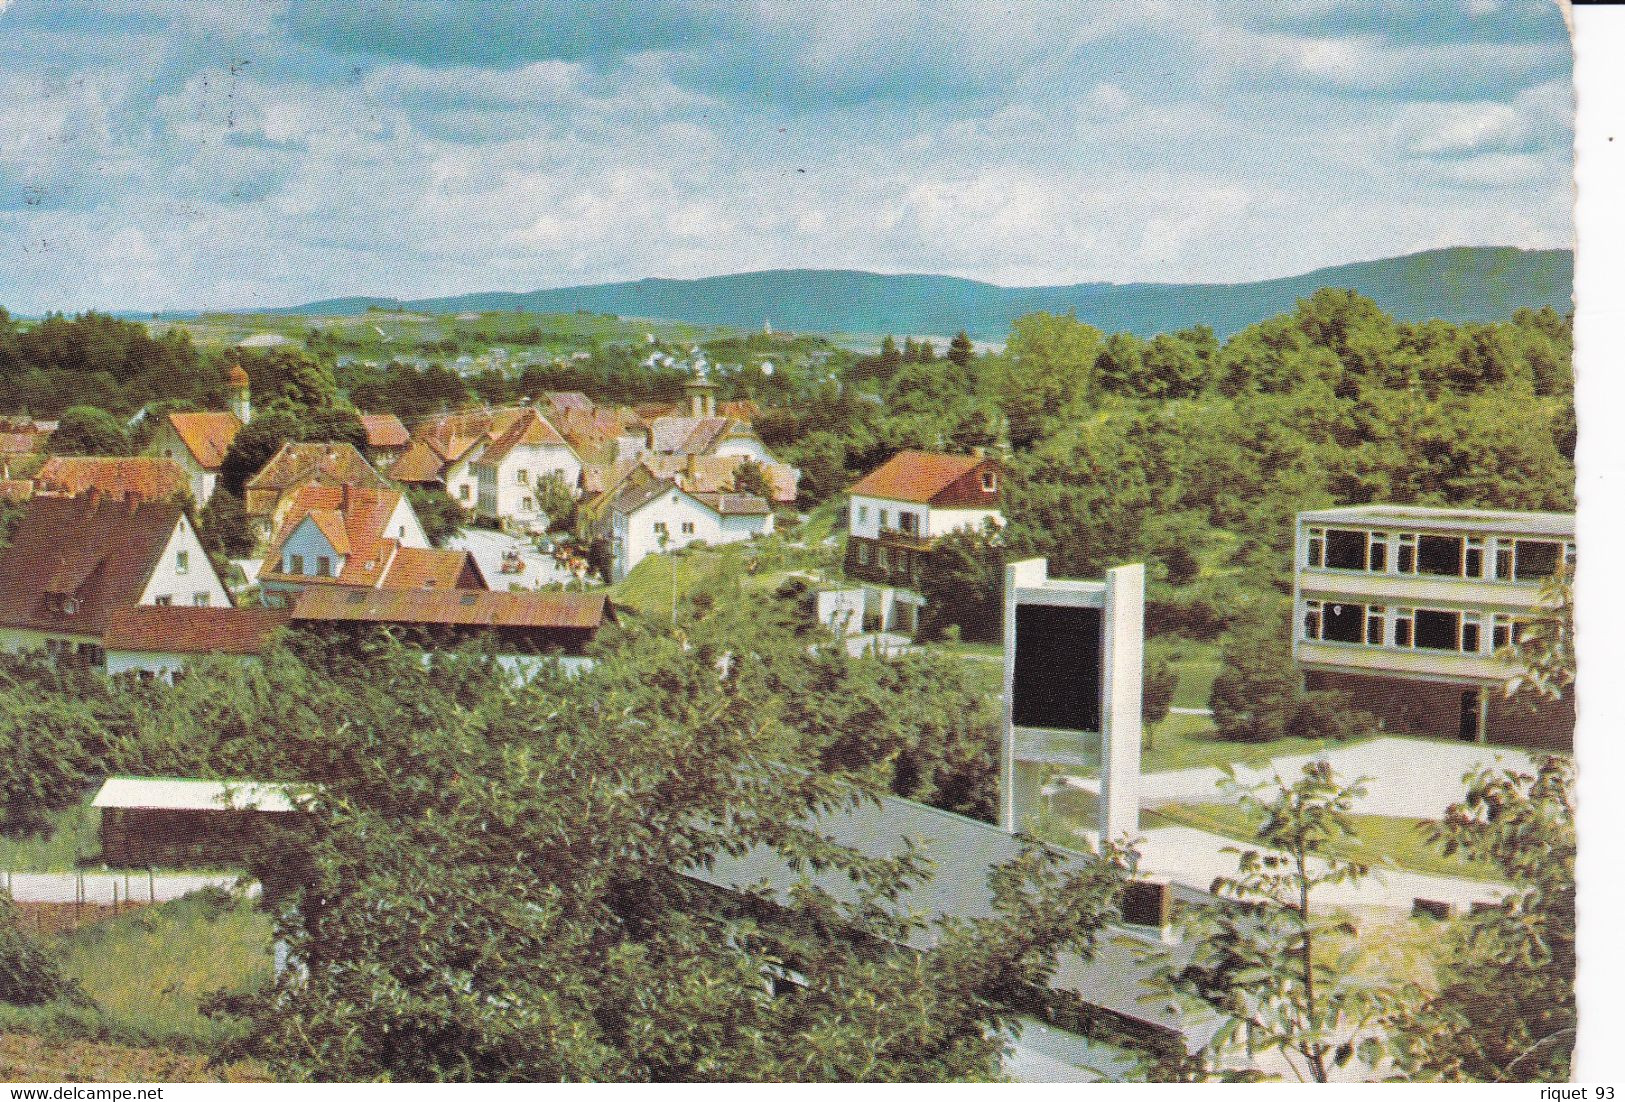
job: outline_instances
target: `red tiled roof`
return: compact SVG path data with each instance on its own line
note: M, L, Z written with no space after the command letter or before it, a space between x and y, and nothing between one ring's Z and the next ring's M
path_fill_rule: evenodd
M660 478L677 478L683 489L693 493L714 493L732 490L739 466L752 461L748 457L735 455L719 456L666 455L646 453L640 457L641 462ZM787 504L795 501L800 471L783 463L760 464L774 501Z
M109 498L92 493L73 497L37 497L31 500L0 560L0 624L77 635L102 635L111 612L136 605L184 511L177 500L149 502ZM57 611L48 598L77 602L76 612Z
M406 447L410 441L410 436L401 420L395 414L363 414L360 418L366 433L368 446L372 448L389 449Z
M554 410L562 413L567 410L576 410L589 413L594 410L594 403L586 394L576 391L550 391L544 393L543 398L552 406Z
M517 446L550 447L568 447L566 441L552 425L533 409L527 408L519 413L505 431L498 435L480 456L479 463L495 466L501 463Z
M168 415L169 424L200 466L208 470L219 468L230 445L243 426L237 417L229 412L173 412Z
M170 607L138 606L114 612L110 617L103 645L107 650L138 651L189 654L257 654L261 652L269 636L289 621L291 615L285 610L224 608L220 607Z
M446 464L443 458L425 442L420 440L412 443L407 450L390 468L390 477L396 481L406 483L422 483L442 480Z
M595 629L614 616L604 595L543 592L466 591L431 589L398 589L364 592L312 587L301 595L292 613L295 621L341 621L406 624L530 628Z
M379 584L382 589L488 589L471 554L465 551L400 547L396 552Z
M311 479L331 484L347 484L382 489L390 488L389 481L372 467L361 453L348 443L286 442L245 485L245 491L259 490L284 491Z
M32 496L34 485L31 479L0 479L0 500L15 503L25 502Z
M142 500L152 501L184 496L190 492L190 485L184 470L172 459L145 457L50 457L34 476L35 493L65 496L73 496L94 490L117 499L131 492Z
M914 451L905 451L896 455L851 487L849 494L926 504L952 483L986 462L986 458Z
M0 454L13 455L25 455L32 454L43 446L49 435L35 432L7 432L0 432Z
M260 577L288 577L296 581L304 580L303 576L281 574L282 546L309 514L327 539L347 559L337 581L342 584L374 585L387 567L389 555L397 544L385 537L388 520L401 499L400 491L341 486L312 485L299 488L279 531L270 543ZM341 548L335 542L342 537L346 544Z

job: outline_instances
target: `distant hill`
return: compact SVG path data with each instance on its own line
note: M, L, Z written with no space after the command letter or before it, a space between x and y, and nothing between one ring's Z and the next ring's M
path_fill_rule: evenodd
M542 312L586 311L698 323L758 327L767 319L780 330L882 334L951 334L962 328L978 339L1002 340L1012 319L1035 311L1070 312L1106 331L1129 331L1146 336L1204 323L1224 337L1257 321L1291 310L1297 300L1327 286L1357 290L1401 320L1485 321L1508 318L1518 307L1571 309L1573 260L1571 250L1532 251L1509 247L1459 247L1316 270L1300 276L1237 284L1090 283L1052 287L1006 287L954 277L931 275L888 275L842 270L776 270L685 280L661 279L523 292L479 292L422 300L344 298L259 313L351 315L372 306L450 313L518 309Z

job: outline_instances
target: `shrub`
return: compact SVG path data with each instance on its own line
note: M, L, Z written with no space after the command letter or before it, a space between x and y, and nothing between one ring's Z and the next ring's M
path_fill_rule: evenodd
M70 1002L84 1002L84 997L77 985L35 939L24 930L18 920L18 913L8 893L0 891L0 1002L23 1006L36 1006L66 997Z

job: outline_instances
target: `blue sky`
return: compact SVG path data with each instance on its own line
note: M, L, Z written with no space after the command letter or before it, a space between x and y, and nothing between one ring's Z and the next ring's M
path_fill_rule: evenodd
M793 266L946 273L1010 284L1257 279L1450 244L1570 245L1572 62L1556 0L1100 0L788 2L301 0L0 0L0 303L15 311L279 305L344 294L418 296Z

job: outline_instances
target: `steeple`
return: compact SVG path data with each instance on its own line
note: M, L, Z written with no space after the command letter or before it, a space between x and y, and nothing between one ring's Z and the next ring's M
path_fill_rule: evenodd
M241 365L236 348L230 348L227 353L229 366L226 376L228 396L228 409L245 425L251 421L252 409L250 398L250 378Z
M695 418L708 418L715 417L715 400L716 384L709 380L701 364L696 364L691 377L684 385L684 393L689 403L689 416Z

